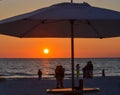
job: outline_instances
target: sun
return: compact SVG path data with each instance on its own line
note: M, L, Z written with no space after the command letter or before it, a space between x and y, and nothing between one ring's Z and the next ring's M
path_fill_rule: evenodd
M49 50L50 49L46 48L43 50L44 54L48 54L49 52Z

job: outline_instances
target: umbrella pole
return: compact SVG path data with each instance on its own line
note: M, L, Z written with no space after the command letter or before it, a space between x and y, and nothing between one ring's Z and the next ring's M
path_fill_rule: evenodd
M74 36L73 29L74 31L73 23L74 25L74 20L70 20L71 28L71 64L72 76L72 90L74 90Z

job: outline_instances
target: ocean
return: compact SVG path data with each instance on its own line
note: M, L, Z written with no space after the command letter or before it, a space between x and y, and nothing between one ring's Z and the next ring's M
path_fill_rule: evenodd
M65 78L71 78L71 59L69 58L0 58L0 78L36 78L39 76L37 75L38 69L41 69L43 74L42 77L42 78L49 79L54 79L54 71L57 65L62 65L65 69ZM120 58L75 58L75 67L77 63L78 64L80 65L80 77L82 77L82 68L88 63L86 62L91 60L93 63L94 68L93 72L93 76L102 76L102 69L106 70L105 71L105 75L108 76L120 76Z

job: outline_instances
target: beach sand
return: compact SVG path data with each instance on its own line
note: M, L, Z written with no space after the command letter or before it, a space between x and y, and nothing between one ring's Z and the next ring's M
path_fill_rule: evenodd
M13 79L0 79L0 95L50 95L46 93L46 89L51 88L55 88L56 86L56 80L51 80L45 79L39 80L36 78L16 79L17 78ZM100 88L100 92L94 93L86 93L83 95L120 95L120 76L108 76L106 77L95 77L92 79L86 79L82 80L84 81L84 87L95 87ZM71 87L71 80L69 79L65 79L64 82L64 87ZM75 85L78 86L78 82L79 81L75 80Z

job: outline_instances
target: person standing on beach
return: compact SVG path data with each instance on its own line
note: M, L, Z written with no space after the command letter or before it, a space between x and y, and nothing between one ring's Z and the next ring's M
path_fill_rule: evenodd
M105 69L102 69L102 76L105 77Z
M38 77L40 81L42 78L42 72L39 68L38 73Z
M78 63L76 66L76 78L79 79L80 71L80 67Z
M88 65L84 65L86 66L82 68L83 74L83 78L88 78Z
M87 63L88 63L89 74L89 78L93 78L93 65L92 61L88 61Z
M60 66L56 66L55 73L55 77L57 82L56 87L57 88L63 88L63 82L65 69L61 66L63 65L58 65Z

